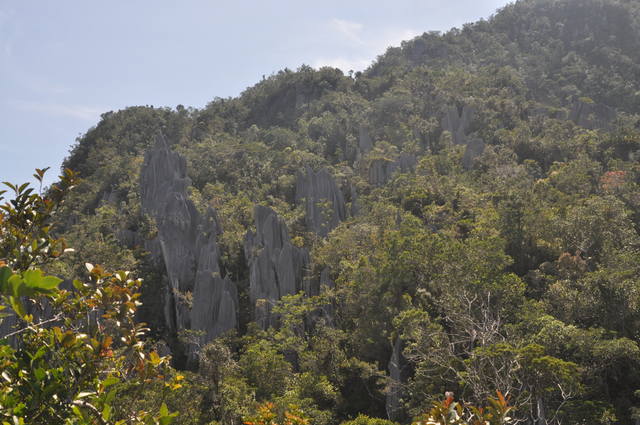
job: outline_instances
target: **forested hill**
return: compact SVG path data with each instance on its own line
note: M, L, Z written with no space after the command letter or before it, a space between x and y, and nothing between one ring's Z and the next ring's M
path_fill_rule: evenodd
M238 423L260 402L299 406L314 424L337 424L361 414L408 423L451 390L457 399L481 404L498 389L517 408L511 415L529 424L632 424L640 411L640 314L640 236L640 2L633 0L522 0L507 6L490 18L444 33L429 32L387 50L366 71L346 74L334 68L283 70L257 83L235 98L215 99L203 109L135 107L108 113L73 146L64 164L82 177L58 217L57 232L76 250L51 266L49 272L70 278L84 274L84 262L131 270L145 279L139 319L150 324L152 335L186 377L166 403L180 414L180 423Z

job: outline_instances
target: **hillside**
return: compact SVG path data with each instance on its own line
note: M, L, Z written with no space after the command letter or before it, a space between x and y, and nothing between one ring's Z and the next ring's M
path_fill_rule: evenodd
M76 250L51 266L49 272L70 278L84 275L84 262L131 270L144 279L140 317L186 379L168 408L181 412L181 423L236 423L250 413L253 401L300 406L315 425L340 423L362 414L407 424L450 390L457 399L480 404L497 390L510 395L516 418L531 424L632 424L640 412L640 293L640 187L640 3L634 0L519 0L485 20L443 33L427 33L387 50L367 70L350 75L333 68L284 70L248 88L237 98L215 99L203 109L135 107L108 113L73 146L63 166L77 171L82 179L58 215L56 231Z

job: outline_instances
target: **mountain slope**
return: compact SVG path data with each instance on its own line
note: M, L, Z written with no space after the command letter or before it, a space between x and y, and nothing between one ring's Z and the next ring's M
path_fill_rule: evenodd
M83 272L76 264L87 262L134 269L146 279L141 317L170 346L176 365L194 370L209 363L220 366L214 387L188 386L194 400L215 399L215 409L202 411L207 420L230 421L227 409L252 398L304 405L317 423L334 423L361 413L405 422L426 409L448 389L464 400L481 400L498 390L511 394L519 418L530 423L612 423L631 423L634 392L640 388L640 319L638 253L640 131L640 3L620 0L523 0L507 6L490 18L443 34L427 33L388 51L363 72L350 77L333 68L284 70L249 88L236 98L214 100L202 110L137 107L108 113L79 140L64 163L84 178L60 216L58 230L77 250L57 272L69 276ZM231 328L237 334L213 340ZM154 163L151 157L176 159Z

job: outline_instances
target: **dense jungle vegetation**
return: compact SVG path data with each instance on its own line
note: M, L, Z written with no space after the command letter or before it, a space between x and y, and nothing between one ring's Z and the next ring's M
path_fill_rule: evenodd
M61 181L40 195L24 186L7 187L6 199L19 199L0 211L0 287L7 313L0 352L0 420L6 424L109 423L389 425L393 423L488 424L638 424L640 417L640 2L633 0L519 0L498 11L493 17L443 33L429 32L385 51L366 71L346 74L334 68L283 70L259 82L235 98L215 99L202 109L137 106L108 113L71 148ZM142 204L141 173L160 133L171 151L185 160L188 197L200 215L216 215L219 276L237 287L236 326L212 339L168 323L168 270L149 247L162 236L155 217ZM323 282L316 291L299 290L273 300L271 326L257 324L246 232L256 232L255 205L269 206L286 225L292 248L309 253L303 282ZM335 224L314 232L298 188L300 174L326 170L336 183L343 210ZM182 292L185 305L196 304L196 293ZM323 212L334 214L338 204L327 199Z

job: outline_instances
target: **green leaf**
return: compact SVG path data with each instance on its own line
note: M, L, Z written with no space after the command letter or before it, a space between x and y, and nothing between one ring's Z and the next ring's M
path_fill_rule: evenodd
M41 288L48 290L50 290L57 289L58 285L62 282L62 279L60 279L54 276L45 276L42 281L41 286Z
M19 297L9 296L9 302L12 308L17 315L22 318L26 315L26 311L24 307L24 306L20 300Z
M112 389L107 395L104 401L104 402L108 404L112 403L115 398L115 397L117 394L117 389Z
M38 368L34 370L34 375L38 381L41 381L45 379L46 375L46 374L45 370L41 368Z
M24 292L25 287L22 279L18 274L14 274L8 278L8 287L9 291L12 296L17 298L21 296L26 295Z
M105 405L102 412L102 418L104 421L108 421L110 419L111 413L111 406L107 405Z
M114 376L108 376L103 382L102 380L102 384L105 388L118 383L121 381L116 377Z
M47 347L43 346L38 349L38 351L32 356L31 357L31 364L32 366L34 362L43 356L46 352L46 348Z
M34 270L28 270L23 273L23 280L27 286L36 289L41 289L46 291L50 291L58 286L63 280L53 276L44 276L42 271L38 269Z
M163 402L160 408L159 414L163 417L169 415L168 407L167 407L166 403Z
M4 294L7 295L6 293L8 290L8 281L9 279L13 274L10 268L5 266L1 268L0 269L0 294Z
M33 270L29 270L25 271L22 275L23 280L30 286L37 286L38 282L42 279L42 271L37 269Z

